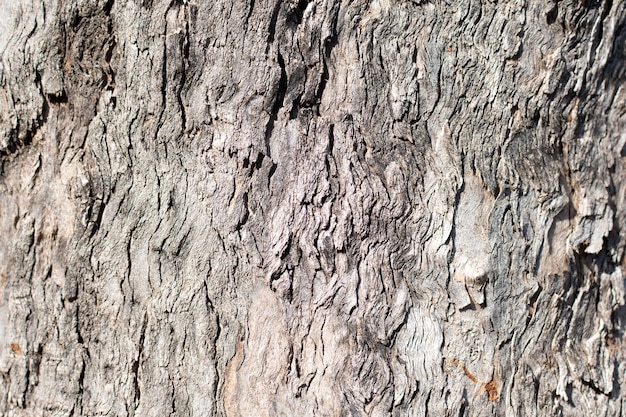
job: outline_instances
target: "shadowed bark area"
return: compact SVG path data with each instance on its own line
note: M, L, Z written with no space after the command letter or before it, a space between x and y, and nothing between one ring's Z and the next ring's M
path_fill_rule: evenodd
M626 5L621 1L274 0L263 1L135 0L0 0L0 405L0 414L11 416L546 416L621 416L626 414L626 277L626 60Z

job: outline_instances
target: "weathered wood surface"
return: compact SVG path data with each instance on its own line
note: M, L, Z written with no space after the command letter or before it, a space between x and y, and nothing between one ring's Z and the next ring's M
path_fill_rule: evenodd
M1 0L0 5L0 159L0 414L11 416L543 416L618 416L626 414L625 306L626 180L626 9L623 1L443 1L395 0L107 1Z

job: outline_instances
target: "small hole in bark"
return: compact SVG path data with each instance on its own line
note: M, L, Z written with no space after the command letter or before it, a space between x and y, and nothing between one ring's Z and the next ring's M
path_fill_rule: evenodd
M304 16L304 13L309 3L309 0L299 0L299 1L295 8L290 10L287 16L287 22L293 27L300 25Z
M64 90L61 93L57 94L49 94L47 95L48 101L52 104L61 104L66 103L68 102L68 98Z
M104 11L106 15L110 15L111 11L113 6L114 0L108 0L106 4L105 3Z
M548 24L553 24L556 20L558 16L558 7L555 5L546 15L546 20Z
M299 100L294 100L292 104L292 106L290 110L289 117L290 120L294 120L297 119L300 107L300 103Z
M265 157L265 155L261 153L258 153L258 156L255 162L255 167L257 170L261 168L262 166L263 161Z

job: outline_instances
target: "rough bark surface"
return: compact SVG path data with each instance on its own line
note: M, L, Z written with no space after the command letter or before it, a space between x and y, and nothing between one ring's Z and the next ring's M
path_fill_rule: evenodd
M626 12L623 0L422 1L418 0L214 0L2 0L0 31L0 414L8 416L622 416L626 414L625 302L626 186Z

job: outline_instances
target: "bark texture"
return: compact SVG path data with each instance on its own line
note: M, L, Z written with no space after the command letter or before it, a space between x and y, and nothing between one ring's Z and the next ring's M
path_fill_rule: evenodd
M625 292L626 196L626 7L623 1L603 0L431 0L213 0L1 0L0 49L0 414L8 416L622 416L626 414Z

